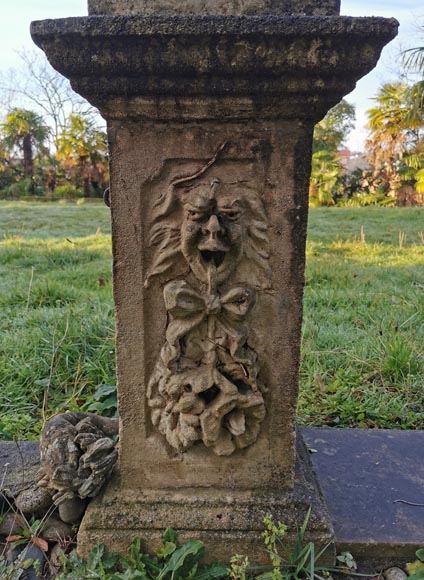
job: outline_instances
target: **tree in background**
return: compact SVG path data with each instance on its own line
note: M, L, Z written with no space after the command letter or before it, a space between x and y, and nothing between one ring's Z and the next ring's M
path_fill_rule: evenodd
M102 194L108 178L107 171L107 138L105 132L100 130L88 119L80 115L70 114L67 124L59 137L56 157L64 171L65 177L78 187L82 187L84 196L88 197L93 193L97 195Z
M386 194L401 204L405 199L405 191L409 193L416 203L424 202L424 195L421 200L416 196L416 192L424 194L424 47L418 47L404 52L404 78L401 82L386 83L380 89L375 99L375 106L368 110L368 122L369 136L366 145L369 160L373 170L373 174L382 176ZM419 81L405 80L412 76L416 79L418 74Z
M416 88L404 82L384 84L375 98L376 105L367 111L369 135L366 146L369 161L375 174L382 174L387 196L395 198L403 182L413 177L421 165L421 153L422 131L424 124L423 111L415 107L416 95ZM406 169L414 169L413 175Z
M334 205L337 197L343 194L344 184L344 169L340 161L339 150L343 145L350 131L354 128L355 116L355 107L343 99L339 104L332 108L323 120L315 126L313 145L312 167L310 185L310 205L314 206L325 205Z
M421 125L421 130L423 129L424 109L424 45L404 52L406 69L420 76L420 79L413 86L412 90L413 104L413 113L415 117L420 117L422 122ZM418 193L424 194L424 138L421 131L421 137L416 147L415 153L407 158L407 165L413 170L415 170L415 182L414 186ZM424 36L424 26L421 27Z
M406 69L414 74L418 74L422 79L414 84L415 89L415 100L414 104L415 108L419 110L424 108L424 46L408 49L404 53L404 64ZM424 36L424 26L421 26L422 35Z
M330 110L324 118L315 126L313 147L313 151L325 150L331 152L337 151L344 143L350 131L354 129L355 125L355 107L344 99Z
M23 195L35 192L35 180L39 192L45 192L56 197L73 197L81 195L81 189L84 196L101 195L106 187L108 178L106 137L103 127L103 121L97 111L86 101L72 90L69 81L54 70L40 52L21 52L23 66L0 77L0 96L3 104L9 103L8 108L2 112L3 122L0 126L0 142L5 152L0 149L0 188L7 195ZM30 136L23 137L23 118L17 119L16 111L25 111L26 119L32 127ZM22 163L18 162L21 149L24 153ZM26 187L25 175L31 187ZM18 129L18 119L21 125Z
M29 190L33 194L34 188L35 155L41 155L46 153L46 143L49 132L49 129L41 117L32 111L21 109L14 109L7 114L4 122L1 127L3 138L3 146L10 162L17 166L14 162L14 156L20 156L22 160L22 177L30 180Z
M0 94L4 103L18 103L19 107L26 108L34 111L44 119L45 123L51 127L52 147L57 148L59 137L68 124L69 114L82 115L91 120L100 118L97 111L84 99L72 90L69 80L64 77L51 67L44 55L38 51L29 51L25 50L19 54L23 65L18 69L9 71L8 75L0 79Z

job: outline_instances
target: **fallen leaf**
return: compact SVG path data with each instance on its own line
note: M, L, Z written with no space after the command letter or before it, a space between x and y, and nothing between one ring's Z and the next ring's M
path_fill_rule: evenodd
M32 543L41 549L42 551L47 552L48 552L49 548L48 542L45 540L41 538L37 537L33 537L32 539Z

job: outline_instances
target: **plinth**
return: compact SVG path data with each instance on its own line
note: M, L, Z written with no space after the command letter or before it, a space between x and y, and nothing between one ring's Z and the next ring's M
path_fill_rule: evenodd
M227 559L236 552L249 552L250 561L263 562L265 555L261 545L262 518L269 513L289 526L291 537L301 525L310 503L313 507L309 536L324 545L332 538L332 530L313 472L302 450L296 455L295 411L297 396L309 181L313 127L376 63L383 46L396 35L397 23L391 19L338 17L338 2L252 0L237 2L187 0L183 2L139 0L129 5L118 0L90 0L90 12L96 16L32 23L32 36L55 68L70 78L73 88L100 109L108 124L111 166L111 202L117 341L117 365L120 426L120 472L101 497L90 505L78 537L80 553L86 553L92 545L101 541L113 550L123 550L138 534L150 548L158 544L162 530L172 525L183 539L196 537L206 541L209 559Z

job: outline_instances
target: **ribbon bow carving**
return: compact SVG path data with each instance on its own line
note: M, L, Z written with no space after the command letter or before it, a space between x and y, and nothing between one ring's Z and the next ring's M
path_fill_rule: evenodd
M246 287L234 287L221 296L219 294L203 296L189 285L186 281L176 280L167 284L164 289L164 300L166 308L173 318L167 327L166 336L168 342L175 350L172 360L178 357L180 351L179 340L207 319L214 317L230 339L230 352L233 357L242 340L246 338L247 332L244 321L256 303L256 294L254 290Z

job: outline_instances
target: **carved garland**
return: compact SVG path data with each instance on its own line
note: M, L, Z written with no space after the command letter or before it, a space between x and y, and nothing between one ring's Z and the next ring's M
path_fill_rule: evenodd
M170 445L183 452L200 440L218 455L229 455L256 442L266 411L258 380L257 354L248 344L248 320L257 298L257 292L269 278L267 222L262 202L256 191L244 184L224 182L217 178L209 182L201 179L225 147L225 142L208 163L192 176L175 180L156 205L151 234L151 244L156 246L153 264L146 281L148 287L151 278L157 276L168 280L163 291L164 303L169 316L165 341L148 386L148 403L152 410L152 422L165 437ZM229 281L243 259L248 260L252 273L250 286L229 286ZM175 267L182 257L189 268L194 283L176 277ZM182 223L175 219L174 213L183 207Z

